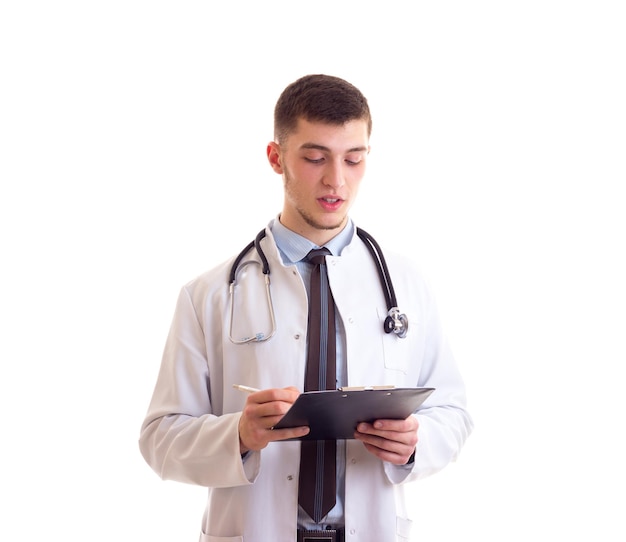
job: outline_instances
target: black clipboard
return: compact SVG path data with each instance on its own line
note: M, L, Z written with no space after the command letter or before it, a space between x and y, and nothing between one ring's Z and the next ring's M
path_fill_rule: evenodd
M311 432L296 440L323 440L352 439L357 424L361 422L371 422L377 419L404 419L414 412L433 392L435 388L385 388L381 389L345 390L328 390L307 392L300 394L289 410L273 429L278 429L308 425Z

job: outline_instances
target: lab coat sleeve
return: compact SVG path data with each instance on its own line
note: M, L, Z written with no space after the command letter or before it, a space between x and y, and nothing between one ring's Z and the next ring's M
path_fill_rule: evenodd
M140 450L147 463L161 478L210 487L230 487L252 483L259 470L259 453L249 454L244 464L240 455L238 427L240 412L222 413L213 412L210 394L210 377L204 333L188 290L184 287L180 293L170 331L166 342L161 366L149 408L141 429L139 441Z
M467 410L465 386L452 352L443 332L437 307L430 290L426 286L425 293L424 328L425 337L423 357L418 386L436 388L433 393L416 413L419 424L415 458L412 468L405 466L397 466L385 463L385 470L392 483L402 483L424 478L441 470L456 459L473 428L473 422Z
M418 411L417 417L419 422L418 437L414 466L411 478L423 478L440 471L451 462L456 460L465 442L473 428L473 422L465 407L465 394L459 374L450 367L445 375L437 375L437 390L433 393L434 397ZM444 345L445 350L449 350L448 346Z

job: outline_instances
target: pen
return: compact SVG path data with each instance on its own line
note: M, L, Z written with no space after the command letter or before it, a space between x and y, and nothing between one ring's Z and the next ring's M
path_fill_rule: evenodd
M252 387L244 385L233 384L234 388L245 392L252 393L260 391L259 389Z

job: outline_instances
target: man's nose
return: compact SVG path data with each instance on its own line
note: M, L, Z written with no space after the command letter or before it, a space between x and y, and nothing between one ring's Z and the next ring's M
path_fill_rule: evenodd
M334 162L330 164L325 173L324 182L327 186L335 188L339 188L345 184L345 175L343 163Z

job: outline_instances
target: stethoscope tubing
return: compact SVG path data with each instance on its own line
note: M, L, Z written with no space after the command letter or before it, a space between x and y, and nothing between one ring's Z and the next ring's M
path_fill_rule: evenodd
M364 230L357 226L356 231L359 238L363 241L374 260L387 306L388 314L384 322L384 333L394 332L399 338L405 338L408 327L408 320L405 315L400 312L397 306L397 300L387 264L380 247L376 240ZM231 334L231 341L238 343L243 343L252 340L266 340L274 334L275 328L273 309L271 302L271 295L269 291L269 283L270 267L266 256L261 246L261 241L266 235L266 230L262 229L256 236L239 254L234 261L229 274L229 287L232 295L234 295L234 287L238 269L242 264L242 260L251 249L255 249L261 261L260 265L265 279L272 323L272 330L270 334L262 339L249 337L239 340L233 339ZM234 300L231 300L231 332L234 306Z
M383 255L382 250L376 240L368 233L364 230L357 227L356 232L365 244L377 265L376 265L378 274L380 279L388 310L398 306L394 288L391 280L390 275L386 261Z

